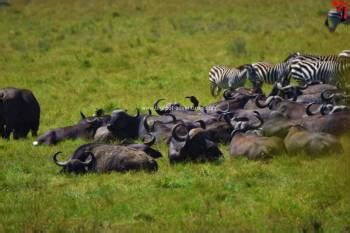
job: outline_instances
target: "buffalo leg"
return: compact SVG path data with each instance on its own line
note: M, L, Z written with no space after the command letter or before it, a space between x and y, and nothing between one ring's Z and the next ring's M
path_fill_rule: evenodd
M20 132L19 132L16 130L14 130L13 133L13 139L18 140L20 137Z
M2 125L0 127L0 137L4 137L5 131L5 127L6 126Z
M32 137L37 137L37 131L31 130Z
M37 137L37 133L39 126L39 122L34 122L36 123L32 123L30 124L35 126L32 126L30 130L31 130L32 137Z
M5 129L3 131L3 138L8 139L10 138L10 133L11 135L12 129L9 127L5 126Z

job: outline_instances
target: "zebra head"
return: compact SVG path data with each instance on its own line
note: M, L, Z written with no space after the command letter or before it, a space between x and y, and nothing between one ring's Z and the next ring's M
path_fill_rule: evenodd
M247 76L248 80L252 82L254 88L261 87L262 85L261 79L260 81L258 77L258 76L254 67L252 64L246 64L241 66L242 69L241 70L242 74L244 72Z
M218 96L221 92L223 89L227 89L229 87L228 84L228 80L227 73L229 73L231 69L223 65L216 65L212 67L209 72L209 78L211 95L214 96Z

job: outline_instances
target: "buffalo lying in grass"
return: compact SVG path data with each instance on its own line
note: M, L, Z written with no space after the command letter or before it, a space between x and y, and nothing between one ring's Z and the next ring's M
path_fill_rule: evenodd
M128 144L129 143L125 143L121 144L124 145L130 148L136 149L144 152L153 158L158 158L162 157L162 155L159 151L152 148L150 147L155 144L156 138L154 135L150 134L149 134L143 138L143 143L139 143L139 144L132 143ZM147 137L148 135L149 139L147 141Z
M291 120L286 117L282 114L276 111L273 111L270 115L269 119L267 119L261 127L264 135L267 136L276 136L282 138L283 138L287 135L289 128L296 124L296 120Z
M233 112L237 110L242 109L245 107L249 100L256 98L258 95L262 95L263 94L261 89L260 88L252 89L245 88L241 87L242 88L238 88L235 90L226 90L223 95L223 100L217 102L212 104L210 104L204 107L205 112L209 114L219 115L223 112Z
M259 121L258 123L244 122L238 122L238 124L231 124L235 128L232 133L232 139L230 145L230 152L231 156L235 157L240 156L244 156L251 160L264 159L273 157L275 155L284 151L282 140L278 137L267 137L259 135L255 130L260 128L263 124L263 121L259 114L256 111L256 117Z
M293 99L293 101L301 103L317 103L319 104L330 103L334 104L346 101L348 101L349 97L350 96L340 93L337 87L329 84L316 83L305 84L304 86L296 86L290 85L282 87L280 83L276 83L274 88L270 95L270 96L274 94L289 99Z
M284 143L288 153L290 154L301 153L303 152L310 155L317 155L333 153L338 153L343 151L342 147L338 139L334 136L330 134L317 132L317 133L308 131L304 128L300 126L294 126L290 128L288 133L284 140Z
M266 99L264 103L260 102L261 97L257 97L256 100L256 105L260 108L264 108L269 107L270 110L273 110L278 112L285 117L292 120L299 119L305 116L306 115L305 110L306 106L304 103L300 103L293 101L289 100L285 100L280 97L276 96L271 96Z
M56 165L62 167L61 172L81 174L81 173L92 172L106 172L115 171L119 172L132 171L138 171L142 170L149 171L156 171L158 168L157 162L151 156L147 155L144 151L120 145L94 144L86 144L79 147L67 161L59 162L57 156L62 152L58 152L53 155L53 159Z
M36 137L40 122L40 107L38 102L33 94L30 90L25 89L21 89L9 87L9 88L0 89L0 133L3 138L9 138L11 133L13 133L13 139L25 138L30 130L32 135Z
M169 143L169 147L168 154L170 163L185 162L189 161L196 162L200 162L213 161L217 160L222 157L222 153L214 142L209 139L206 131L202 128L194 128L189 130L184 124L180 123L173 128L172 132L172 136Z
M116 138L121 140L126 139L135 139L140 138L147 134L147 130L144 127L144 119L146 115L141 115L139 110L137 110L137 114L134 116L129 115L125 110L114 110L111 115L111 119L107 125L107 129L112 132L112 133Z
M194 122L200 120L205 121L203 122L207 123L213 120L213 116L208 115L204 109L204 112L200 111L195 111L197 108L199 103L197 99L193 96L189 96L189 97L193 105L192 107L187 108L177 103L169 104L163 108L158 107L159 102L164 99L161 99L157 100L154 104L154 108L158 114L159 116L163 116L171 114L174 118L186 123L190 122Z
M36 146L43 144L48 145L54 145L64 140L70 139L73 140L79 138L88 139L92 139L94 136L97 129L101 126L102 122L102 121L98 119L97 119L90 120L86 120L78 124L70 126L54 129L52 129L48 131L44 134L38 137L36 141L33 142L33 145Z
M163 141L168 141L171 136L171 131L173 127L175 124L180 122L173 114L167 113L159 116L155 116L149 115L144 118L144 128L146 129L147 133L150 133L156 137L156 141L158 142Z
M340 106L325 105L319 106L319 110L315 112L307 110L309 116L299 120L299 124L311 132L322 132L337 135L349 134L350 132L349 123L350 125L350 112L346 106ZM309 104L308 109L314 104Z

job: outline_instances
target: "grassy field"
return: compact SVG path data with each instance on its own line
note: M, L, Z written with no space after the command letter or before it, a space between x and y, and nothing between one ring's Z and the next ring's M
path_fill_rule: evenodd
M350 27L341 26L331 35L324 26L325 14L331 6L329 1L301 0L288 1L278 0L261 1L225 0L179 0L175 1L141 0L133 1L93 0L13 0L10 8L0 8L0 87L12 86L32 89L42 108L40 134L51 128L68 125L78 121L80 109L89 115L97 108L104 108L109 112L116 108L125 108L135 113L135 107L150 107L155 99L162 97L170 101L185 102L184 96L195 94L204 105L217 100L209 95L208 70L214 64L238 65L261 60L280 62L291 52L296 51L319 54L332 54L350 48ZM136 173L118 174L58 175L59 168L52 162L51 154L61 150L67 156L84 141L65 142L53 147L32 148L33 137L19 141L6 141L0 138L0 232L190 232L350 232L350 149L348 138L342 138L346 153L319 157L281 155L267 162L254 162L243 159L230 159L227 146L220 146L226 158L218 164L192 164L169 166L166 145L159 145L164 157L158 161L160 169L156 174Z

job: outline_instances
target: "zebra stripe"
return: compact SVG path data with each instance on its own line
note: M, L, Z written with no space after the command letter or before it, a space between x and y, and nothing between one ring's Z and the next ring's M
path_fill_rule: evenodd
M282 82L287 76L289 72L289 63L287 62L276 64L272 64L264 62L259 62L249 65L247 65L249 77L249 79L253 84L255 86L260 86L264 83L273 84L277 82Z
M295 60L302 60L321 61L331 61L338 62L342 60L347 58L348 52L347 54L347 50L345 50L343 51L337 55L320 55L304 54L297 52L291 54L283 61L286 62L291 62Z
M350 70L350 62L342 61L323 61L301 60L297 60L292 62L290 66L290 73L288 79L293 79L302 84L318 81L329 84L337 85L338 86L342 86L345 80L345 77Z
M234 89L244 86L244 85L246 78L245 72L243 72L240 70L235 68L231 68L221 65L216 65L211 68L209 72L209 78L211 93L214 96L218 96L222 89L229 89L227 88Z
M344 58L350 58L350 50L344 50L338 54L339 57Z

